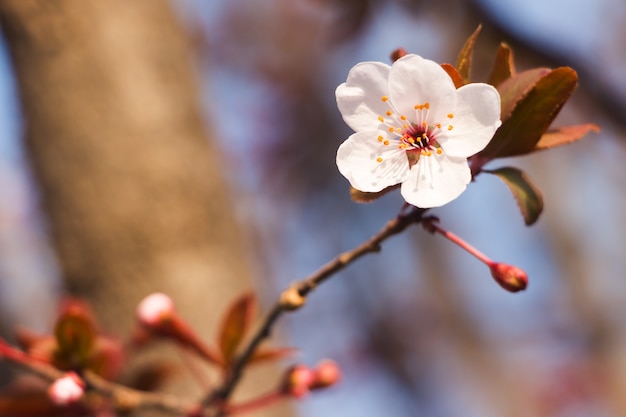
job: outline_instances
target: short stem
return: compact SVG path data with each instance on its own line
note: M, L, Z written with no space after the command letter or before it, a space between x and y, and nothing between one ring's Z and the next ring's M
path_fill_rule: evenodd
M435 231L465 250L472 255L490 267L495 263L481 252L471 245L456 235L438 226L435 222L431 221L431 222L428 226L430 230Z

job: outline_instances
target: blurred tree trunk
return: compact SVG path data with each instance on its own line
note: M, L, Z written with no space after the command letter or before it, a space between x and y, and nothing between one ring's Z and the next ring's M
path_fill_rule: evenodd
M219 160L202 121L191 47L167 0L0 0L0 19L12 55L22 101L28 152L68 291L89 300L106 330L125 335L132 326L134 308L141 298L154 290L170 293L180 310L205 337L215 336L218 316L232 298L249 286L249 270L241 259L242 243L220 170Z

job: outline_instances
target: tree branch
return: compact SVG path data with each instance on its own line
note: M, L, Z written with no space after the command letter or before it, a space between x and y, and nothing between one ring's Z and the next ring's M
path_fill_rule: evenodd
M111 399L115 410L122 412L134 411L139 409L164 411L173 415L189 415L194 409L195 404L191 401L162 393L154 393L137 390L108 381L91 371L87 370L80 373L81 378L85 381L87 388L95 391L102 395ZM8 344L0 338L0 358L5 358L29 372L45 380L52 382L64 376L64 372L45 362L32 357Z
M382 242L388 238L401 232L411 225L420 221L427 210L414 207L407 213L401 213L396 217L388 222L381 230L366 241L353 249L340 254L306 278L290 287L287 291L296 289L298 295L304 298L320 284L339 271L366 254L380 251ZM269 337L273 326L283 314L292 310L279 301L277 301L254 336L233 364L222 385L212 392L202 403L206 406L224 404L231 394L242 376L246 364L260 344ZM224 416L224 411L218 411L216 416Z

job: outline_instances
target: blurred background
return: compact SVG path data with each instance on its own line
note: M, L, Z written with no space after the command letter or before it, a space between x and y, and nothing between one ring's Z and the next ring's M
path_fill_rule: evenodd
M341 385L296 403L301 416L481 416L617 417L626 415L626 169L626 83L622 80L626 61L626 3L620 0L471 0L417 1L413 0L177 0L171 5L185 28L195 57L204 122L212 133L219 175L227 183L231 207L244 236L238 250L250 264L254 287L266 308L290 282L308 275L339 252L354 247L377 231L403 205L399 193L392 193L369 205L352 203L347 182L337 171L334 161L337 146L351 133L336 108L334 91L355 63L367 60L388 62L390 52L399 47L439 62L455 62L458 50L480 22L483 26L474 60L473 80L482 82L489 72L497 45L503 40L513 47L518 71L538 66L570 66L579 72L580 86L554 125L597 123L603 130L571 145L523 158L494 161L487 167L516 166L525 170L544 193L545 210L537 224L527 229L510 193L497 178L482 174L459 199L435 211L443 226L464 238L493 259L525 268L531 281L526 292L509 295L493 282L485 266L447 241L414 228L386 242L381 253L361 260L318 289L304 309L280 322L281 340L301 350L297 360L312 364L325 357L338 361L345 375ZM20 324L42 332L49 330L64 284L40 201L38 181L33 175L22 139L25 130L15 76L6 43L0 43L0 310L4 329Z

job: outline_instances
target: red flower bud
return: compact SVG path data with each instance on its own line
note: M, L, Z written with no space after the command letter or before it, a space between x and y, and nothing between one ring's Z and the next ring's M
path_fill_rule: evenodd
M48 394L51 400L57 405L64 406L72 404L78 401L84 394L85 384L74 372L71 372L53 382L48 389Z
M398 48L391 53L391 58L392 62L394 62L406 55L409 53L403 48Z
M316 372L310 368L304 365L295 365L287 371L283 384L283 392L297 398L301 398L308 394L308 393L316 381Z
M174 304L170 297L162 293L154 293L142 299L136 310L136 315L139 322L148 327L155 327L161 324L162 321L171 317L174 313Z
M333 385L338 382L341 378L341 371L338 365L334 361L330 360L324 360L317 364L315 371L315 380L314 384L312 388L322 388L327 387Z
M134 342L138 345L145 343L149 338L154 336L168 338L177 342L191 349L210 362L216 364L222 364L221 360L212 350L207 347L188 324L176 313L174 304L170 297L161 293L153 293L142 300L136 310L137 321L143 326L133 334Z
M528 282L528 277L524 270L515 266L502 263L492 263L490 266L491 273L493 277L500 286L506 290L512 292L517 292L526 289Z

